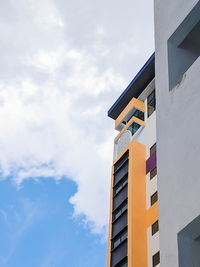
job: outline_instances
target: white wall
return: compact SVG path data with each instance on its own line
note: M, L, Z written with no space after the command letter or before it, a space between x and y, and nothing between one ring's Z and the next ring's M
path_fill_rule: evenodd
M200 179L199 175L200 171L200 128L199 124L200 108L200 59L198 58L185 74L183 80L171 91L169 92L167 41L185 17L198 1L196 0L161 0L155 0L155 30L156 52L156 77L157 99L157 142L158 182L159 204L160 238L161 260L161 267L178 267L178 257L177 234L179 231L200 214Z

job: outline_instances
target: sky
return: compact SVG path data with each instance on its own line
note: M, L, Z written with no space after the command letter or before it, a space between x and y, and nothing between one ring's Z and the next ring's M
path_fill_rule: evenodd
M113 130L114 122L107 117L107 111L154 51L153 22L153 0L102 1L92 0L8 0L0 2L0 130L0 267L105 267L106 258L110 179L113 147L113 139L116 134Z

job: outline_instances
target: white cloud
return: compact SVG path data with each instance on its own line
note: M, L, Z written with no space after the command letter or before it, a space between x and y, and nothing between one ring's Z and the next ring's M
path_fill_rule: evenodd
M113 122L106 117L107 110L149 54L152 49L152 41L145 40L152 30L148 25L151 18L146 19L146 24L138 30L140 23L139 16L148 17L148 11L141 9L145 14L137 15L137 9L131 14L126 14L118 7L111 12L102 19L104 8L96 1L87 0L83 6L79 5L79 16L75 16L77 11L76 6L79 1L72 3L68 1L27 1L21 0L16 4L5 4L5 9L12 17L3 17L4 23L2 40L7 46L0 46L0 53L3 65L0 76L0 166L2 179L12 176L17 186L23 186L23 181L30 178L37 179L52 177L58 181L64 177L73 180L77 185L77 192L70 200L74 207L74 216L83 215L84 220L95 233L102 233L107 223L108 216L109 190L112 154ZM141 0L142 4L150 7L149 1ZM91 27L88 27L88 15L91 20ZM97 14L90 13L88 9L97 12ZM124 10L130 11L122 3ZM131 31L129 25L133 18ZM117 14L122 11L120 19ZM110 1L115 5L117 1ZM134 4L128 2L129 7ZM109 4L111 10L113 5ZM141 7L139 3L138 11ZM123 20L127 19L127 23Z

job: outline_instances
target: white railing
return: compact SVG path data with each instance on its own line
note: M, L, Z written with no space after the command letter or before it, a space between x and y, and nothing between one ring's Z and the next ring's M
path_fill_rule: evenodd
M125 130L116 142L115 141L114 148L114 159L128 146L132 139L132 135L130 130L126 130L126 132Z

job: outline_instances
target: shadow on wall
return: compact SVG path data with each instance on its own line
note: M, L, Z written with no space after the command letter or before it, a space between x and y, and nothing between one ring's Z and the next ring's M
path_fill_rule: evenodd
M199 216L190 223L182 230L178 233L178 240L179 260L179 266L182 267L200 267L200 216Z
M168 60L169 82L169 90L171 90L180 83L185 73L196 60L200 54L200 37L199 39L200 33L200 0L189 14L183 21L180 25L168 40Z

